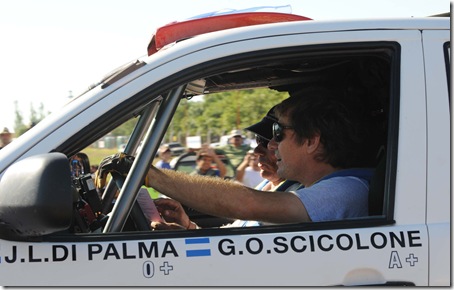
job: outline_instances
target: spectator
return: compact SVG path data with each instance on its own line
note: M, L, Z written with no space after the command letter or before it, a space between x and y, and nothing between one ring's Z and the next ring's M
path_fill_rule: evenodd
M4 127L3 131L0 134L0 142L1 140L0 149L1 149L7 145L12 142L12 134L8 129L7 127Z
M91 173L91 168L88 156L84 153L82 152L78 152L69 158L71 166L72 174L75 177L79 177L85 174L87 174Z
M217 155L214 150L206 145L204 145L197 154L196 161L196 169L189 174L194 175L200 175L224 178L226 173L226 168L224 164ZM217 168L213 168L212 165L213 161L215 163Z
M158 156L160 159L160 160L156 162L155 166L158 168L165 169L172 169L170 163L172 156L172 154L169 146L167 145L163 145L159 148L158 152Z
M229 144L222 146L218 148L228 158L230 163L236 172L236 168L240 165L248 151L251 149L249 145L243 144L244 142L241 129L240 131L235 129L231 131L228 141Z
M255 151L251 149L246 155L242 163L238 166L235 177L236 181L237 181L249 187L255 188L263 179L260 173L259 160L258 156L253 152Z

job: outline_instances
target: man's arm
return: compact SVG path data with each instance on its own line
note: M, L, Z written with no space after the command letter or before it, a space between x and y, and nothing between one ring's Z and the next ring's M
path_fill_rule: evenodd
M152 187L163 194L175 199L184 204L199 211L212 215L230 218L248 220L255 220L278 223L285 223L309 221L306 209L300 200L295 194L287 192L275 192L259 191L236 183L203 176L190 176L184 173L168 170L159 170L153 166L149 170L146 180L146 185Z
M248 154L246 154L241 164L237 167L235 177L236 180L242 183L244 178L245 170L249 165L250 155Z

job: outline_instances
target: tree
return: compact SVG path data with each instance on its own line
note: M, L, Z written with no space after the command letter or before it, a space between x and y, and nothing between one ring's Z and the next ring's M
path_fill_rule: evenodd
M14 129L16 137L17 137L23 134L28 129L26 125L25 125L23 121L24 119L21 112L19 110L17 101L14 101L15 109L15 122Z
M188 100L186 99L181 100L164 139L171 141L175 140L175 136L184 136L197 135L202 136L203 142L217 140L234 128L243 129L248 126L259 121L264 117L271 107L288 97L287 92L279 92L267 89L255 89L253 90L248 90L217 93L204 97L199 101ZM183 139L178 141L184 143Z
M38 113L35 109L32 103L30 103L30 119L29 117L30 122L28 125L24 124L24 119L21 112L19 110L17 101L14 101L15 107L15 124L14 129L17 137L21 135L38 123L43 119L50 113L48 111L46 114L45 109L43 103L40 103L39 109Z
M133 130L137 122L137 118L133 118L124 123L120 126L113 130L111 133L114 136L129 136Z

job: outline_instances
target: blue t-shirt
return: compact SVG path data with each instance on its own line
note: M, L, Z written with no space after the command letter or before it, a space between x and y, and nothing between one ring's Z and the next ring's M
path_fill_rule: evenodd
M257 221L243 220L235 220L234 222L223 227L247 227L260 226L266 224L272 224L270 223L265 223ZM302 185L298 183L295 181L286 180L282 182L281 183L274 191L292 191L294 187L295 189ZM260 190L262 190L264 186L270 182L269 180L265 179L264 179L261 183L256 186L255 189Z
M368 204L369 182L373 173L373 169L347 169L335 172L323 178L311 186L306 188L302 188L295 191L296 195L300 198L306 209L310 218L314 222L321 221L338 220L348 218L368 216Z
M155 167L157 168L168 169L172 169L170 165L170 163L166 162L162 161L164 160L160 160L156 162Z

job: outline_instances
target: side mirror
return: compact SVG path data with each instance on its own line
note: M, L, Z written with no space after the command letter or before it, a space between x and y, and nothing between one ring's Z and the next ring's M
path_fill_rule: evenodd
M67 229L70 225L73 211L73 190L69 162L66 156L61 153L50 153L48 154L38 155L23 159L10 166L4 173L0 181L0 238L12 240L19 240L49 234Z

